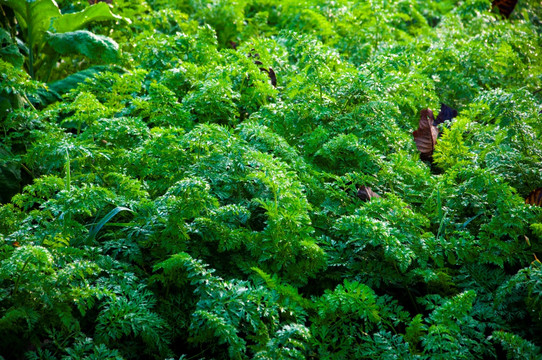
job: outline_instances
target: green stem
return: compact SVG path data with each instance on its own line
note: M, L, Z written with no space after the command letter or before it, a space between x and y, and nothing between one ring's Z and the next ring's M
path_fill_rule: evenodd
M71 179L70 162L70 158L69 153L67 148L66 151L66 166L65 164L66 170L66 189L68 192L68 194L71 190Z
M20 279L26 267L30 261L31 259L30 255L23 265L22 269L20 271L15 283L13 294L14 296L18 291L18 290Z
M438 230L436 238L438 242L439 238L440 240L441 232L442 230L444 225L444 221L446 217L448 210L449 209L445 209L440 220L440 224Z
M53 68L56 64L58 58L58 54L55 54L50 60L48 65L47 72L44 79L43 78L43 82L49 82L50 76Z
M32 178L33 179L35 178L34 174L32 172L25 164L21 163L21 166L23 170L29 174Z
M66 151L66 166L65 164L66 170L66 184L65 184L68 195L71 191L71 179L70 162L70 158L69 153L67 148ZM71 214L67 211L64 218L64 235L65 233L66 235L68 226L71 221Z
M23 93L23 95L22 95L33 110L37 110L36 109L28 98L26 94L27 93Z
M34 64L33 44L33 40L32 35L33 27L31 11L30 6L31 2L25 1L26 7L27 19L29 19L28 24L27 35L28 39L29 55L29 73L32 79L35 79L34 75L33 62Z
M194 359L198 357L207 351L210 347L208 347L204 349L200 352L199 353L188 358L186 359L189 360Z

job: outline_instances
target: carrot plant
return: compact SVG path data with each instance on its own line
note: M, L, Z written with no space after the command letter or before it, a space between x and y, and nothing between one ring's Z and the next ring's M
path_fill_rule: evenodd
M518 1L511 11L498 1L393 1L250 0L176 1L165 0L97 2L0 0L0 359L537 359L541 357L542 155L542 82L541 9L535 0Z

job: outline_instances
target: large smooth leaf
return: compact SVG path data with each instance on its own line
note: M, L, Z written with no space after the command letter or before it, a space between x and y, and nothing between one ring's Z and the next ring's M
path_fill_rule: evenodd
M26 0L0 0L0 4L9 6L14 10L19 24L23 29L28 38L26 40L31 47L42 42L45 32L50 28L52 18L61 17L61 13L55 2L51 0L38 0L32 1Z
M126 72L125 70L119 66L109 65L97 65L70 75L63 79L53 82L47 84L47 89L40 89L34 94L29 96L30 100L36 105L45 106L56 101L60 101L62 95L77 87L81 83L88 79L92 78L100 73L108 71L120 73ZM0 111L2 108L2 104L0 101Z
M108 37L100 35L97 35L85 30L79 30L77 31L62 33L55 33L47 32L47 42L55 51L61 55L65 55L80 54L92 60L98 60L109 63L115 62L118 58L118 54L119 46L115 41Z
M129 23L131 21L118 15L113 14L109 5L103 2L100 2L84 9L83 11L69 14L65 14L55 19L52 24L52 30L59 33L74 31L82 28L91 22L98 21L121 20L125 21Z
M0 148L0 203L5 203L9 201L13 195L17 193L20 189L21 177L20 166L16 163L12 161L12 157L10 153L2 148Z
M82 11L63 15L54 0L0 0L0 4L9 6L14 10L19 24L24 30L28 37L26 40L30 46L41 45L44 41L44 37L47 31L52 30L59 33L74 31L80 29L90 22L97 21L118 20L125 19L112 13L110 7L105 3L98 3L87 8Z
M117 72L125 72L122 68L114 66L94 66L70 75L64 79L53 82L48 84L48 88L60 95L64 94L73 89L77 87L80 83L84 82L87 78L91 78L102 72L108 71Z
M7 117L8 111L12 109L12 107L11 103L7 97L0 95L0 120L3 120L6 115Z
M10 63L15 67L20 68L22 67L24 62L24 56L20 53L18 45L12 40L10 34L5 30L0 28L0 59Z
M44 107L49 104L61 100L60 94L45 88L39 88L36 93L28 96L29 100L31 101L34 106L40 106Z

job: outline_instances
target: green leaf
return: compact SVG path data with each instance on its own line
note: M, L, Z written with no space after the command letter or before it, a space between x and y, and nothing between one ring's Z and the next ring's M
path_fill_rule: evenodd
M58 33L69 32L81 29L89 23L94 21L98 21L121 20L130 23L131 21L118 15L112 13L109 5L104 2L100 2L98 3L86 8L82 11L75 13L65 14L53 20L51 28Z
M9 201L14 194L20 190L21 175L20 170L20 166L11 159L12 155L7 151L1 148L0 149L0 203L4 203Z
M0 96L0 119L3 119L7 114L10 109L12 109L12 106L10 101L9 98L8 98L4 96Z
M0 4L9 6L15 11L16 17L19 24L24 30L28 30L27 37L26 39L30 46L41 43L44 35L51 25L51 20L61 16L60 10L54 1L50 0L38 0L34 1L26 0L0 0Z
M472 217L471 217L462 224L459 228L459 230L464 230L468 225L471 222L477 218L481 215L483 214L481 213L480 213L476 215Z
M37 104L41 106L45 106L54 102L59 101L61 100L61 96L57 92L42 88L39 88L35 94L29 96L30 101L35 105Z
M112 71L120 73L124 72L123 68L116 66L111 66L97 65L70 75L63 79L47 84L47 89L38 89L36 93L29 97L34 104L39 104L42 106L61 100L61 96L76 88L87 79L90 79L101 73L108 71ZM0 96L0 114L3 109L2 104L2 99Z
M47 32L47 42L55 51L61 55L65 55L80 54L92 60L97 60L108 63L115 62L119 56L119 46L115 41L108 37L100 35L97 35L85 30L78 30L78 31L62 33L55 33Z
M9 33L5 29L0 28L0 59L1 59L10 63L17 68L21 68L24 62L24 56L20 53L19 48L15 42L11 38Z
M53 82L48 84L49 89L55 92L60 95L64 94L77 87L79 84L84 82L88 77L88 79L92 78L101 73L107 71L124 72L122 68L118 67L106 66L94 66L70 75L64 79Z
M121 211L125 211L134 212L130 209L125 207L118 206L120 207L117 207L112 210L99 221L89 232L88 238L90 239L94 239L103 226L111 219Z
M57 5L53 0L0 0L0 4L9 6L15 11L18 22L21 27L28 31L26 39L30 46L41 45L44 41L44 37L47 30L53 30L58 33L74 31L80 29L89 23L95 21L121 20L130 21L112 13L110 7L105 3L101 2L87 8L82 11L63 15Z

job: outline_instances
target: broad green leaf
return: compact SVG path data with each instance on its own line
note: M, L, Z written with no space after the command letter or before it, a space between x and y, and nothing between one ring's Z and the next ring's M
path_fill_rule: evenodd
M28 36L26 40L30 46L42 45L46 31L51 30L60 33L74 31L80 29L89 23L95 21L120 20L124 18L112 13L110 7L105 3L98 3L87 8L82 11L63 15L57 5L53 0L0 0L0 4L9 6L15 11L18 22Z
M64 94L77 87L80 83L84 82L87 78L91 78L98 74L102 72L108 71L123 72L122 68L118 67L104 66L94 66L70 75L64 79L53 82L48 84L49 89L55 92L60 95Z
M78 30L78 31L59 33L55 33L47 32L47 42L53 49L61 55L81 54L92 60L98 60L109 63L114 62L118 59L118 53L119 47L117 43L108 37L101 35L97 35L85 30Z
M82 28L91 22L96 21L123 20L129 23L130 20L117 15L113 14L108 4L101 2L84 9L83 11L75 13L65 14L53 20L51 26L52 30L58 33L69 32L77 30Z
M7 97L3 96L0 95L0 119L4 119L3 118L12 107L11 103Z
M47 84L47 90L39 88L36 94L29 96L34 104L39 104L42 106L61 100L61 95L67 93L71 90L76 88L79 84L83 82L87 79L93 78L97 74L108 71L123 72L125 71L117 66L109 66L97 65L70 75L63 79Z
M54 91L49 90L51 89L39 88L36 93L28 96L31 102L35 105L40 104L38 105L45 106L54 102L62 100L60 94L59 94Z
M20 53L19 48L16 43L14 43L9 34L6 30L0 28L0 59L10 63L16 67L21 68L24 62L24 56Z
M31 46L41 43L45 32L50 28L52 18L61 17L61 13L55 2L51 0L38 0L34 1L24 0L0 0L0 4L9 6L14 10L19 24L24 30L25 35L27 35L27 43Z
M8 151L0 148L0 203L4 203L9 201L12 196L20 190L20 184L21 180L20 167L10 159L11 157Z

